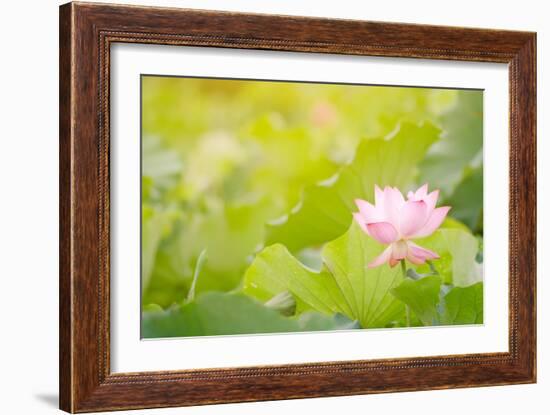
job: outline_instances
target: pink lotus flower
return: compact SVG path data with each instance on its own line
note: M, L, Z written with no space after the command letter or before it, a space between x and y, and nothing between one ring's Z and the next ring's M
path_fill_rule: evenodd
M384 191L375 185L375 205L360 199L354 200L360 211L353 214L355 220L364 232L382 244L389 245L381 254L367 266L376 267L388 262L392 268L404 259L416 265L423 264L428 260L440 258L437 254L412 242L411 239L426 237L432 234L442 223L450 209L448 206L435 208L439 195L439 189L428 194L428 185L425 184L415 192L409 192L406 201L398 188L385 186Z

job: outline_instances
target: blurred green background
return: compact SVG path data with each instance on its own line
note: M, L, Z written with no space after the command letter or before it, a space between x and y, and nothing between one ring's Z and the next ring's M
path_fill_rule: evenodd
M483 96L481 91L255 81L142 76L142 303L145 311L166 309L206 293L242 292L244 274L257 254L266 246L281 243L304 264L316 270L321 268L321 249L326 242L343 234L350 227L354 197L371 198L372 183L396 185L404 191L427 182L431 189L441 188L440 204L452 204L450 226L467 228L480 242L483 232L482 209L483 180L482 167L482 118ZM393 136L398 131L409 131L409 147L395 147L393 151L374 150L374 144ZM362 194L354 194L350 172L361 177L373 177L360 185ZM431 133L435 139L424 138Z

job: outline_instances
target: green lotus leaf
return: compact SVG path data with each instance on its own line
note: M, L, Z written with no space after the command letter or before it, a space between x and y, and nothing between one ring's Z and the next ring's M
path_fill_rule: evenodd
M385 266L368 269L367 264L379 253L382 247L376 242L361 231L354 222L347 232L339 238L326 244L322 252L323 264L322 270L318 272L304 266L281 244L271 245L259 253L245 274L243 292L262 301L266 301L281 292L288 291L295 297L297 304L297 311L312 310L327 314L341 313L351 320L357 320L363 328L385 327L403 313L404 305L393 297L389 291L403 279L400 268Z
M156 308L144 312L142 319L142 337L147 338L225 335L315 331L352 329L357 327L356 323L342 316L327 316L312 312L306 313L297 318L284 317L276 311L247 296L236 294L210 292L198 296L195 300L166 310L160 311Z

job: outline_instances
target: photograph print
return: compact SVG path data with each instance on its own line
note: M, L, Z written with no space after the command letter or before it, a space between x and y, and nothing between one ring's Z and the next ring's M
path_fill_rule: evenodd
M483 91L435 88L141 75L141 335L142 339L348 330L399 329L483 324Z

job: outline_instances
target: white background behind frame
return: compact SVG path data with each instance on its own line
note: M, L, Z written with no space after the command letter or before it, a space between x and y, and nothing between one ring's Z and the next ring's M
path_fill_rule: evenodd
M508 222L508 193L508 67L504 64L333 55L194 47L124 44L113 44L111 48L111 306L111 368L113 372L125 372L223 367L456 354L508 351L508 229L500 225ZM484 212L499 212L484 215L484 288L485 312L483 325L408 329L387 329L184 338L176 339L140 340L140 159L140 74L147 74L276 80L484 89L484 181L492 184L484 187Z

